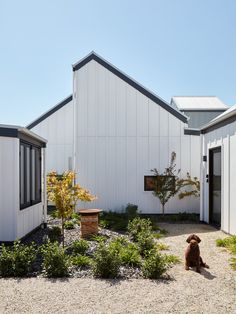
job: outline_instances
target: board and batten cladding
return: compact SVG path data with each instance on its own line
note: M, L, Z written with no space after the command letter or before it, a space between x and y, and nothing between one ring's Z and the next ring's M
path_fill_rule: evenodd
M202 143L203 149L202 153L207 156L207 162L202 162L202 193L203 195L201 203L201 220L202 220L208 223L209 221L209 184L206 180L206 175L209 174L209 150L217 147L221 147L221 229L226 232L232 234L236 234L236 209L235 211L236 197L235 189L236 183L236 169L235 165L236 155L236 122L234 122L218 128L202 135Z
M38 134L44 138L46 138L48 142L47 146L46 163L46 173L53 171L57 171L59 174L69 169L72 170L73 168L73 110L73 102L72 100L64 106L50 115L32 128L31 129L34 133Z
M175 151L177 155L177 168L181 168L181 173L184 177L188 171L193 176L199 177L200 169L200 136L184 135L184 129L187 125L139 91L95 61L92 60L74 72L75 129L76 143L76 170L78 174L78 181L82 186L86 187L99 198L92 204L79 204L85 207L96 207L106 210L120 210L128 203L137 204L143 213L161 213L159 202L151 193L144 191L144 175L151 175L150 169L155 167L161 172L169 164L171 152ZM180 201L177 197L167 202L166 213L174 213L182 211L199 212L199 200L195 198L187 198ZM44 137L48 138L50 146L50 139L45 133Z
M0 136L0 171L1 175L0 180L0 241L13 241L21 238L40 225L43 221L43 217L42 202L21 210L20 209L20 194L19 153L19 138Z

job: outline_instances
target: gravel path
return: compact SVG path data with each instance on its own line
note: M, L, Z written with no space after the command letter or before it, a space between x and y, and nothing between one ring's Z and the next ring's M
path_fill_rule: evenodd
M209 314L222 313L232 314L236 313L236 272L230 269L228 260L230 256L226 251L215 246L215 239L226 236L225 234L207 225L187 224L163 224L159 225L168 230L169 234L161 241L170 245L170 252L177 255L181 258L181 264L174 266L168 273L171 279L154 281L140 279L126 280L101 280L88 278L51 280L42 278L18 279L0 279L0 313L91 313L161 313L205 313ZM185 241L189 233L197 233L203 241L200 243L201 255L209 265L210 269L203 269L201 275L191 270L185 272L183 263L184 259L184 250L187 244Z

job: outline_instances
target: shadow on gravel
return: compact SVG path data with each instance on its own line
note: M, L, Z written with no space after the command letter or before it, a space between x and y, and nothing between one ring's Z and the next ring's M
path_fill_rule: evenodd
M203 275L206 279L211 280L216 279L214 278L218 278L210 273L210 272L203 268L201 268L201 272L200 275Z
M164 236L165 238L183 235L192 234L192 233L199 234L214 232L219 231L216 228L203 223L189 224L185 224L183 223L179 224L163 223L159 223L158 226L168 231L168 233Z

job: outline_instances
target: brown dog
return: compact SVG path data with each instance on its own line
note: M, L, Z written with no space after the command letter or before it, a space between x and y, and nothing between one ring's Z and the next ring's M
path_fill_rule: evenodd
M209 267L206 263L204 263L200 255L200 251L198 243L202 242L201 241L200 238L196 235L195 234L191 234L187 239L186 242L190 243L189 244L185 252L185 269L189 271L189 267L196 267L196 270L199 274L200 272L200 267L210 268Z

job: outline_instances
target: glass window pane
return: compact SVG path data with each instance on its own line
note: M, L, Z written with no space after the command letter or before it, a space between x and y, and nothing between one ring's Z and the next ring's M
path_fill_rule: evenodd
M34 201L35 201L35 175L36 171L35 166L35 150L34 147L31 151L31 200Z
M22 145L20 145L20 203L21 205L24 204L24 155L25 157L24 152L24 146Z

